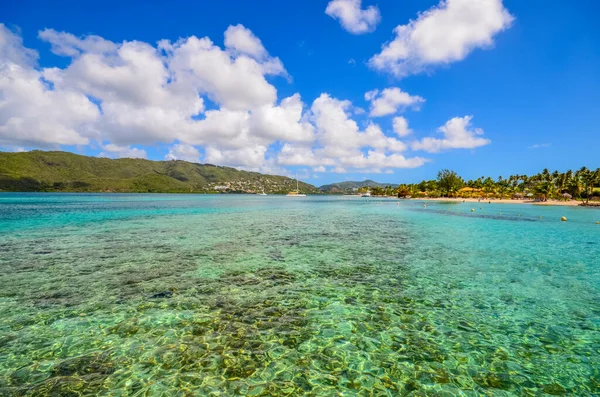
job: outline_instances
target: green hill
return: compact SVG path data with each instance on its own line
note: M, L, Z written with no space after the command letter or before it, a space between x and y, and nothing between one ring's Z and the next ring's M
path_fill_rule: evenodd
M364 181L350 181L334 183L326 185L320 186L319 188L322 192L332 194L351 193L355 193L357 189L364 187L382 187L391 186L394 188L398 186L397 184L379 183L372 180L366 180Z
M72 192L137 192L174 193L178 192L207 193L221 192L242 193L286 193L296 188L296 181L287 177L261 174L208 164L199 164L176 160L172 161L155 161L125 158L113 159L83 156L67 152L34 150L36 151L14 153L10 152L0 152L0 191L49 191ZM301 182L299 186L302 193L321 193L315 186Z

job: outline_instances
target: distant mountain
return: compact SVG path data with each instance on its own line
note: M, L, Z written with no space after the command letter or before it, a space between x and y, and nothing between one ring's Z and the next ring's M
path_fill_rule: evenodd
M367 180L363 181L349 181L341 182L320 186L318 189L325 193L334 194L353 193L358 189L362 187L380 187L391 186L394 188L398 186L398 184L385 183L381 183L371 180Z
M285 177L237 170L233 168L175 160L171 161L155 161L125 158L113 159L83 156L67 152L35 151L14 153L10 152L0 152L0 191L49 191L72 192L105 192L206 193L222 192L239 193L286 193L296 189L296 180ZM315 186L301 182L299 186L301 193L322 193Z

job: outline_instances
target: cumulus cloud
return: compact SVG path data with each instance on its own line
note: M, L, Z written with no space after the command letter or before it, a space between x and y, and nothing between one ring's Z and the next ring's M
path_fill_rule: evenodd
M385 71L399 77L419 73L432 66L452 63L463 59L476 48L487 48L493 45L495 35L511 26L514 18L503 5L501 0L442 0L439 4L420 14L416 20L411 20L408 24L397 26L394 30L395 36L392 41L383 45L382 51L371 58L369 62L370 66L377 70Z
M408 122L405 118L401 116L398 116L393 118L393 129L396 134L400 137L404 137L409 135L413 132L412 131L408 126Z
M313 166L317 167L321 165L334 165L335 161L325 157L319 157L312 147L285 143L279 153L278 152L277 162L282 165L288 165L295 166L300 165Z
M77 37L72 34L64 32L58 32L53 29L45 29L39 32L39 38L50 43L52 52L58 55L74 57L82 53L110 53L117 50L117 45L110 41L106 40L99 36L91 35L81 38Z
M229 26L224 35L225 37L224 43L226 48L230 49L238 54L244 54L257 59L263 59L268 57L268 53L262 44L261 40L254 35L251 31L240 24L233 26Z
M410 108L419 109L420 104L424 103L425 99L419 96L412 96L409 94L396 87L393 87L384 89L380 92L379 90L373 90L365 93L364 99L371 102L370 111L370 117L377 117L389 115Z
M299 94L294 94L293 96L283 99L279 106L263 106L253 111L250 123L250 128L259 136L269 139L302 142L309 142L313 140L314 130L313 126L308 121L304 112L304 105Z
M421 166L429 160L421 157L407 158L400 154L407 149L407 144L395 138L386 136L378 125L370 122L363 131L350 116L353 104L346 100L340 100L325 93L319 96L313 103L311 107L312 118L316 131L316 143L310 146L295 144L285 144L278 155L278 163L285 165L305 165L314 167L327 166L332 166L331 172L348 172L346 170L394 168L412 168Z
M121 146L110 143L101 146L103 150L99 157L120 158L148 158L145 150L128 146Z
M325 93L319 96L313 103L311 108L312 114L312 119L316 127L317 138L322 145L331 151L342 149L354 149L366 146L379 149L387 149L396 152L404 151L407 147L401 142L394 138L387 137L383 133L378 125L370 123L364 131L360 130L356 121L350 118L351 102L346 100L338 100Z
M294 165L312 167L314 171L407 168L424 164L427 159L402 155L409 147L396 137L386 136L378 124L368 120L361 126L351 117L363 112L349 101L335 98L325 92L307 106L298 93L279 99L275 86L266 79L270 76L288 77L280 59L270 55L258 37L242 25L231 26L225 31L225 47L216 46L209 38L187 37L174 42L162 40L155 45L138 41L113 42L98 36L80 36L48 29L39 32L39 38L50 44L53 53L67 58L66 66L42 68L37 64L38 52L25 48L19 35L0 25L0 147L59 148L64 145L89 145L100 148L102 157L147 157L145 150L138 145L169 144L166 159L180 159L198 162L204 150L203 161L264 172L289 173L283 166ZM397 111L420 101L398 90L373 92L373 102L385 101ZM208 99L215 106L209 110L204 109Z
M30 67L36 64L38 57L38 53L34 50L25 48L22 42L22 38L18 35L10 31L4 24L0 23L0 64L3 68L11 65L23 67Z
M484 131L480 128L472 128L471 123L473 116L465 116L463 117L455 117L446 122L444 126L438 128L438 131L443 134L443 138L426 137L419 141L412 142L411 148L414 150L421 150L432 153L438 152L451 149L471 149L487 145L491 143L490 139L483 138Z
M198 149L191 145L183 144L175 144L169 148L167 155L165 156L165 160L182 160L195 163L199 163L201 155Z
M122 148L134 144L153 144L157 142L210 145L217 151L238 149L244 146L267 146L277 140L305 142L311 140L312 126L305 119L304 106L298 93L277 103L277 89L265 79L269 75L288 76L279 58L270 56L258 38L242 25L230 26L225 33L225 49L220 48L207 38L187 37L174 42L163 40L156 46L137 41L115 43L98 36L76 36L72 34L48 29L39 32L39 39L50 43L53 53L70 58L70 63L65 68L38 68L37 63L38 52L24 47L19 35L0 25L0 102L0 144L7 146L58 147L62 145L84 145L93 142L108 142ZM212 100L219 108L205 112L204 98ZM123 151L103 149L109 154ZM253 151L250 163L257 162Z
M210 146L206 148L205 158L206 162L213 164L224 165L249 169L259 169L264 164L266 148L265 146L257 145L256 146L230 150L221 150Z
M58 91L51 89L50 85L43 77L43 73L36 69L37 52L22 47L22 39L0 23L0 145L11 146L16 145L52 148L61 145L83 145L89 143L90 127L100 116L98 109L85 95L75 90L67 89Z
M327 5L325 13L335 19L339 20L344 29L353 34L362 34L374 31L381 18L379 10L376 6L370 6L365 9L361 9L361 0L332 0Z
M277 90L265 79L266 75L285 75L286 71L278 58L267 57L259 60L250 57L243 53L235 56L213 44L209 38L199 38L192 36L173 43L166 41L159 42L159 48L167 53L168 66L175 80L180 85L182 90L186 88L195 89L198 94L207 96L215 103L230 110L247 110L257 106L272 104L277 100Z

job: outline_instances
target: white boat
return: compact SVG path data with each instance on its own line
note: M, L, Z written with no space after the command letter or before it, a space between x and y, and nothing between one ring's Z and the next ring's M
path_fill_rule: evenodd
M371 196L370 192L365 192L367 193L364 193L360 196L363 197L371 197Z
M260 193L257 193L257 195L265 196L268 195L264 192Z
M298 179L296 174L296 177L297 187L296 191L292 191L287 194L286 196L289 197L306 197L306 194L301 194L299 190Z

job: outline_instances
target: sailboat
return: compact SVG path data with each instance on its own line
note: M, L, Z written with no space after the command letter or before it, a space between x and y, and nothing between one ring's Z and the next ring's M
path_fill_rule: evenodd
M299 190L299 188L297 174L296 175L297 189L294 191L289 192L286 196L289 197L306 197L306 194L301 194Z

